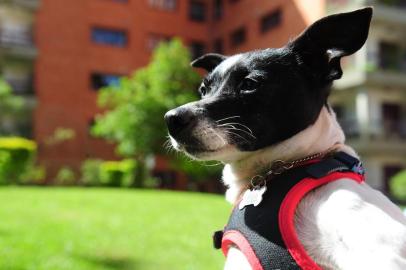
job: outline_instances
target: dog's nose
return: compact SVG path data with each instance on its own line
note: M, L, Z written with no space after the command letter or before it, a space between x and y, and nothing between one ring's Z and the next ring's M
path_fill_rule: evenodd
M176 108L178 109L174 109L167 112L164 117L168 127L169 132L171 136L176 137L179 133L187 128L192 126L195 122L196 117L192 111L185 108Z

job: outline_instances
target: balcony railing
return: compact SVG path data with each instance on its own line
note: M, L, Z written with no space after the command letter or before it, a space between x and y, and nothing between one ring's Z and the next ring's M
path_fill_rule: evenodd
M23 6L29 8L33 9L37 9L38 8L40 4L40 0L11 0L14 4Z
M22 57L26 59L31 59L35 58L37 54L37 50L34 45L31 29L17 27L13 28L0 27L0 49L2 49L2 53L4 53L19 57Z
M368 121L368 123L364 125L360 124L357 119L338 119L338 120L346 135L348 139L354 138L365 137L372 140L387 140L389 139L406 141L406 120L401 121L391 120L379 120L377 119Z
M10 85L13 90L14 93L18 95L30 95L34 94L33 87L33 83L32 76L27 76L29 77L19 78L8 78L6 77L5 79L9 85Z
M0 28L0 43L2 46L6 46L33 47L34 45L31 31L27 30L11 29L4 28Z
M395 7L406 8L406 0L375 0L376 3L389 6Z

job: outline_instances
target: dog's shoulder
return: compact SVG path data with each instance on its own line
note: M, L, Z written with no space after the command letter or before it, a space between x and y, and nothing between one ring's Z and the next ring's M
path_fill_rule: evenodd
M348 179L341 179L321 187L305 196L298 206L296 211L295 224L298 236L310 256L325 269L388 269L388 265L394 266L390 269L406 269L406 219L399 208L395 205L380 192L375 190L365 183L359 184ZM358 265L361 261L364 265Z

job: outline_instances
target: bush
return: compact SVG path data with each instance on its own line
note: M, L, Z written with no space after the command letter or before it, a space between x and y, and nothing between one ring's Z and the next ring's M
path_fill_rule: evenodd
M99 186L101 185L100 176L100 168L103 161L98 159L88 159L83 162L81 168L81 177L80 181L83 185L88 186Z
M109 186L130 186L134 184L134 177L135 173L136 165L135 161L130 159L119 161L106 161L101 164L100 171L100 180L102 184Z
M134 183L134 179L136 164L134 160L128 159L120 161L104 161L96 159L90 159L85 161L82 165L81 170L81 183L87 186L112 186L116 187L123 186L132 186Z
M30 178L31 172L34 167L34 163L37 147L35 142L27 139L16 137L4 137L0 139L0 184L18 184L25 183L31 180Z
M390 185L390 189L391 193L395 199L405 202L406 200L406 170L405 170L401 172L392 177L389 183Z
M61 185L74 185L76 182L76 177L75 173L70 167L66 166L65 166L60 169L59 170L56 177L56 184Z

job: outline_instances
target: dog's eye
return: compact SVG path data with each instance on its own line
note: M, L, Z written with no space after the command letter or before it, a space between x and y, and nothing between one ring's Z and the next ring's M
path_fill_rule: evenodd
M260 83L256 80L251 78L245 78L241 83L240 87L240 91L243 93L247 93L255 91L259 86Z

